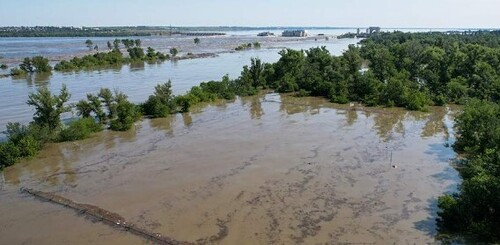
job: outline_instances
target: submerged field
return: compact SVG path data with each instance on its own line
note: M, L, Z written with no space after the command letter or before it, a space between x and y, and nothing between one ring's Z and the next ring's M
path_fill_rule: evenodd
M135 130L119 133L106 131L84 141L50 145L36 158L4 170L0 196L0 244L36 243L41 244L136 244L149 242L126 232L85 218L63 207L40 201L18 191L21 186L58 194L77 202L91 204L119 214L129 221L146 229L180 241L195 242L209 239L219 244L301 244L334 243L417 244L433 242L437 234L435 223L437 198L445 191L453 191L458 181L458 175L448 162L455 154L448 146L454 139L452 126L455 109L444 107L431 107L429 112L411 112L400 109L365 108L356 105L339 107L319 98L297 98L285 95L267 94L209 106L204 109L163 119L145 120L137 124Z

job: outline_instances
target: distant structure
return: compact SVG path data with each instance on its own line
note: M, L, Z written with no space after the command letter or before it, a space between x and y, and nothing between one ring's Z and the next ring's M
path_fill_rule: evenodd
M338 39L349 38L366 38L370 37L370 36L381 32L381 28L379 27L373 26L366 29L366 32L361 32L361 29L359 28L358 27L356 33L351 33L349 32L341 35L337 37Z
M261 37L274 36L275 36L275 34L271 32L262 32L257 35L257 36Z
M382 30L381 29L380 27L369 27L366 31L367 34L371 34L378 33Z
M308 35L306 30L284 30L282 34L283 37L307 37Z

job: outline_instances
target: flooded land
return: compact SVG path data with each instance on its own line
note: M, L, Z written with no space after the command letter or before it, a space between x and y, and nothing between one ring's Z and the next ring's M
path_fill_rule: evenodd
M356 243L379 244L415 244L434 243L436 234L436 198L445 192L454 190L459 178L449 162L455 153L447 146L453 143L453 118L455 109L448 107L430 107L428 112L412 112L395 108L366 108L358 105L336 106L320 98L297 98L285 95L266 94L204 106L190 113L154 120L145 119L128 132L103 132L83 141L48 145L35 159L24 161L3 171L0 189L0 244L132 244L151 243L146 239L86 217L62 206L39 200L18 190L23 187L54 193L79 203L90 204L120 215L128 221L147 230L180 241L198 243L233 244L329 244Z

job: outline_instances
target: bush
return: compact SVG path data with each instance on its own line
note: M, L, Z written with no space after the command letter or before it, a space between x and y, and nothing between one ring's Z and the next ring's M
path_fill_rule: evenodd
M426 111L426 107L430 102L430 101L426 94L422 92L418 91L409 91L405 96L405 102L406 106L405 107L410 110Z
M115 131L125 131L130 129L133 125L140 117L140 109L135 105L127 100L126 96L122 95L121 97L119 93L116 100L116 118L113 119L110 124L110 128Z
M0 144L0 169L11 165L18 161L21 158L29 158L35 156L39 151L42 147L44 142L45 142L42 138L44 132L39 132L37 126L30 125L30 126L21 125L20 123L8 123L6 132L8 141Z
M0 143L0 169L10 166L17 162L17 161L20 157L20 153L19 150L13 143L9 142L2 142L4 143Z
M0 67L0 69L4 70L8 69L8 66L5 64L1 64Z
M16 67L12 68L10 71L10 75L13 76L25 76L27 73L23 70L20 69Z
M79 140L87 138L93 133L98 132L102 130L102 126L93 119L94 118L87 117L70 122L67 127L62 129L59 135L59 142L72 141Z
M144 114L151 116L155 118L168 116L170 114L175 112L175 108L174 97L172 93L171 85L171 81L167 81L169 82L163 84L159 84L155 87L155 91L153 95L149 96L148 100L141 106Z

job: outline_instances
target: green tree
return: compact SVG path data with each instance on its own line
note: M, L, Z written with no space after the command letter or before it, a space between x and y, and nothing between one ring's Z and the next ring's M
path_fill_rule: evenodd
M126 95L120 92L115 92L115 102L116 118L112 119L110 125L110 129L117 131L124 131L128 130L133 126L134 122L140 118L140 113L136 105L135 105L128 100Z
M53 95L47 87L40 87L36 93L30 94L28 99L27 104L35 108L34 118L34 122L40 126L47 127L52 130L56 129L61 125L60 118L62 113L70 111L70 108L64 104L69 100L71 96L67 89L66 85L64 83L58 95Z
M143 49L139 47L133 47L135 48L130 48L128 49L129 55L132 60L143 60L145 55Z
M113 46L115 50L119 50L120 48L120 43L121 43L120 39L115 39L113 42Z
M21 70L27 73L31 73L35 71L35 69L33 65L32 59L28 57L27 56L19 66Z
M142 105L144 114L151 116L155 118L160 117L165 117L175 112L175 106L174 97L172 93L171 84L170 80L166 83L162 84L158 84L155 88L153 95L149 96L148 100Z
M33 68L37 71L35 72L49 72L53 69L52 68L49 64L49 63L48 59L41 56L36 56L31 59L32 64Z
M92 40L88 39L85 41L85 43L86 45L90 52L91 51L92 51L94 45Z
M453 148L464 155L465 159L459 162L459 172L463 179L458 192L451 195L446 195L439 198L438 205L441 210L438 214L438 224L441 231L447 233L458 233L471 235L482 241L494 243L500 241L500 199L498 193L500 193L500 104L476 100L472 100L465 107L463 111L456 120L457 132L457 140Z
M175 48L171 48L170 51L170 55L171 53L172 57L174 57L178 54L178 50Z
M197 36L194 40L194 44L199 44L200 42L200 40Z
M141 47L142 43L143 42L139 39L137 39L133 42L135 42L135 46L137 47Z

